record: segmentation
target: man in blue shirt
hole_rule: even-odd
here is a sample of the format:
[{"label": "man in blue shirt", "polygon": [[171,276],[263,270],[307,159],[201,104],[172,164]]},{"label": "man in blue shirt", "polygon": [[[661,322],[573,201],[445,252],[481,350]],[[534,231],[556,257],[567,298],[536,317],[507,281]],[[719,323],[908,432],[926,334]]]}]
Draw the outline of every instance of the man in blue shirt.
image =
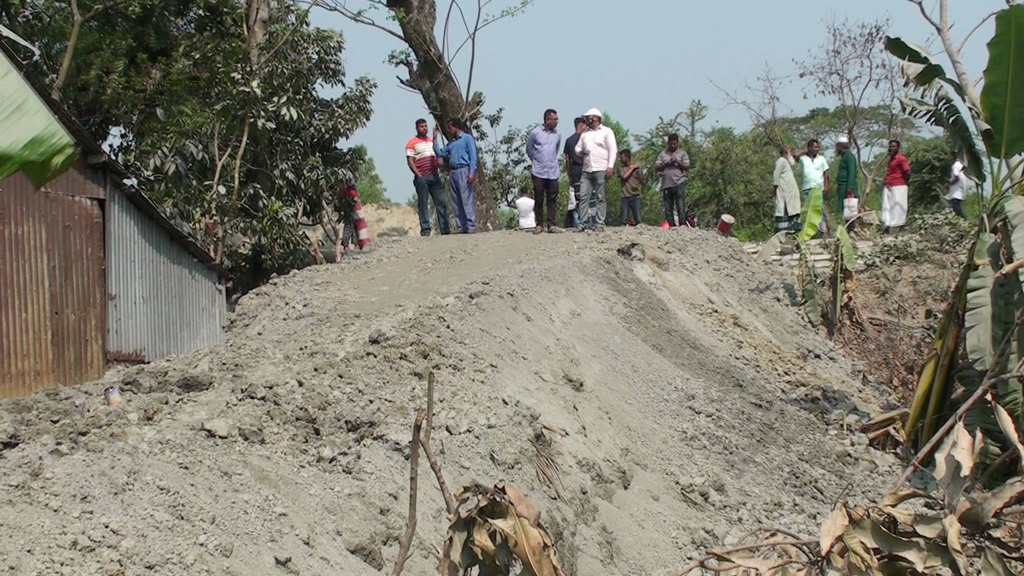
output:
[{"label": "man in blue shirt", "polygon": [[[551,108],[545,111],[543,124],[535,127],[529,132],[526,149],[526,153],[532,165],[531,170],[535,202],[536,227],[533,234],[541,234],[545,229],[550,233],[562,232],[555,224],[559,190],[559,179],[560,173],[558,157],[561,140],[556,128],[558,123],[557,112]],[[547,204],[547,217],[545,220],[545,204]]]},{"label": "man in blue shirt", "polygon": [[474,233],[478,230],[475,215],[475,201],[473,186],[478,166],[477,148],[475,140],[464,123],[456,118],[448,121],[449,131],[453,136],[451,141],[443,148],[439,146],[440,136],[440,128],[435,124],[433,145],[436,156],[447,159],[449,168],[449,179],[450,195],[457,222],[461,233]]}]

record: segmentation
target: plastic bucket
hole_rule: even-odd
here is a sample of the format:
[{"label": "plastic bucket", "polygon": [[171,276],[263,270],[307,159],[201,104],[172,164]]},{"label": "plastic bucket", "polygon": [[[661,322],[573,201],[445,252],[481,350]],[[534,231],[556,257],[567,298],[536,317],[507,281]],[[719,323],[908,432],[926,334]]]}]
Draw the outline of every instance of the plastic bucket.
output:
[{"label": "plastic bucket", "polygon": [[723,214],[720,218],[718,225],[718,231],[725,236],[730,236],[732,227],[735,223],[735,218],[727,214]]}]

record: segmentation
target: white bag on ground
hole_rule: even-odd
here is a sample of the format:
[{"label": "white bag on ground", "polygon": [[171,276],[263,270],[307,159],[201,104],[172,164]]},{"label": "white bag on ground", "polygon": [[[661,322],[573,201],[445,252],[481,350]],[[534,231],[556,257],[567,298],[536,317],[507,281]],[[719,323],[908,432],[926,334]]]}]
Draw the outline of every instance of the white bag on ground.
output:
[{"label": "white bag on ground", "polygon": [[857,198],[851,195],[844,199],[843,212],[843,216],[844,220],[849,221],[857,217],[859,209],[859,202]]}]

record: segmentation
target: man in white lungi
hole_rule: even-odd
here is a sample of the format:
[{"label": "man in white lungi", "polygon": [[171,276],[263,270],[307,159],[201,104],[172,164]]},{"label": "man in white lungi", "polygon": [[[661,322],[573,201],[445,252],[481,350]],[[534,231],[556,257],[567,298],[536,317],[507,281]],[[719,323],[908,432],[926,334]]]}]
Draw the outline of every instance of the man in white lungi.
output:
[{"label": "man in white lungi", "polygon": [[907,158],[901,151],[901,144],[899,140],[889,140],[889,160],[888,168],[884,183],[881,216],[883,231],[887,231],[905,225],[908,208],[908,186],[911,175],[911,167]]}]

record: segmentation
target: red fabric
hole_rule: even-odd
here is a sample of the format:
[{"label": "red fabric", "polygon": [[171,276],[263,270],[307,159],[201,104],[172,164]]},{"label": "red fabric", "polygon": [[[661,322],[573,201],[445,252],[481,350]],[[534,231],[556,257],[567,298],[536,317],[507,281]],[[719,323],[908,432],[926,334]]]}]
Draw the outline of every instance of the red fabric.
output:
[{"label": "red fabric", "polygon": [[897,155],[890,160],[884,183],[886,187],[897,186],[908,186],[908,181],[906,175],[910,173],[911,168],[908,159],[901,153],[897,153]]},{"label": "red fabric", "polygon": [[353,220],[355,223],[359,248],[362,249],[372,241],[368,232],[368,228],[363,214],[361,202],[358,196],[357,188],[351,187],[346,191],[353,199],[354,206],[353,211]]}]

